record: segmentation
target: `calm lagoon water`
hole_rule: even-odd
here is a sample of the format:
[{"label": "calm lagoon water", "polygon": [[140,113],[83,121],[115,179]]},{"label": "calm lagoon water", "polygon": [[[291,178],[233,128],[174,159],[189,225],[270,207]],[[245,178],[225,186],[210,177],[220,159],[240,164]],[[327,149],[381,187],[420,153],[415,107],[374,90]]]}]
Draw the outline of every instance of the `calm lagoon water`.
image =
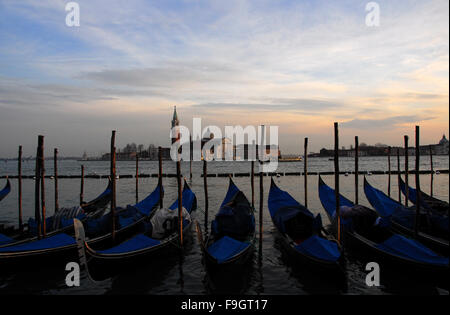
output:
[{"label": "calm lagoon water", "polygon": [[[299,266],[294,265],[281,249],[267,209],[267,198],[270,185],[270,177],[264,177],[264,228],[262,252],[255,255],[251,264],[245,274],[225,284],[214,284],[210,281],[202,264],[201,253],[194,231],[188,239],[182,260],[177,256],[160,257],[164,261],[136,266],[120,272],[100,285],[85,284],[78,288],[68,288],[65,284],[63,271],[48,270],[37,273],[28,271],[6,276],[0,276],[0,293],[67,294],[125,294],[129,293],[152,294],[218,294],[222,293],[291,295],[308,294],[448,294],[448,290],[428,281],[415,279],[414,275],[382,273],[381,279],[382,287],[369,289],[365,284],[365,266],[354,253],[347,252],[347,280],[343,286]],[[59,175],[79,175],[80,165],[84,163],[86,174],[108,175],[110,163],[93,161],[85,162],[65,160],[59,162]],[[216,212],[225,195],[228,183],[228,178],[208,178],[210,221]],[[0,223],[15,224],[17,220],[17,180],[11,179],[12,191],[0,204]],[[79,202],[80,179],[59,179],[60,206],[71,207]],[[204,202],[202,170],[202,162],[193,162],[193,178],[189,182],[198,199],[199,210],[193,215],[204,226]],[[135,203],[135,179],[122,178],[117,181],[117,204],[121,206]],[[303,203],[304,199],[303,176],[288,176],[275,179],[279,186]],[[208,166],[208,173],[241,173],[250,172],[250,162],[210,162]],[[318,176],[311,175],[308,179],[308,201],[310,210],[314,213],[321,213],[325,224],[329,223],[319,200],[317,190]],[[25,220],[34,214],[34,179],[23,179],[23,208]],[[360,161],[360,171],[387,171],[387,157],[363,157]],[[443,200],[449,201],[449,174],[434,175],[434,195]],[[85,200],[96,197],[107,186],[107,179],[85,179]],[[309,172],[333,172],[333,162],[325,158],[309,158]],[[164,178],[165,204],[171,203],[177,197],[176,178]],[[341,176],[341,192],[350,199],[354,199],[354,175]],[[140,178],[139,183],[139,199],[143,198],[153,190],[157,183],[157,178]],[[119,161],[117,167],[118,175],[135,174],[135,162]],[[47,213],[53,214],[53,179],[46,179]],[[280,163],[278,172],[303,172],[303,162],[290,163]],[[374,186],[387,191],[388,175],[375,175],[367,177]],[[155,174],[158,170],[158,162],[142,161],[140,165],[140,174]],[[17,175],[16,162],[0,162],[0,175]],[[240,189],[251,199],[250,177],[233,178]],[[449,170],[448,156],[434,157],[435,170]],[[355,166],[352,158],[343,158],[341,162],[341,172],[351,172]],[[430,175],[421,175],[421,187],[424,192],[430,192]],[[33,175],[34,161],[24,161],[23,175]],[[360,203],[369,206],[363,191],[363,177],[361,175],[359,193]],[[259,210],[259,178],[255,178],[255,207]],[[175,163],[163,162],[164,173],[175,173]],[[392,196],[397,196],[397,175],[392,175]],[[421,170],[429,169],[428,157],[421,157]],[[46,171],[49,176],[53,173],[52,161],[46,161]],[[189,163],[182,163],[182,172],[188,178]],[[334,176],[323,176],[324,180],[333,187]],[[410,169],[414,168],[414,157],[410,157]],[[397,168],[395,158],[392,158],[393,170]],[[414,176],[410,176],[410,184],[414,186]],[[0,188],[5,184],[5,179],[0,179]]]}]

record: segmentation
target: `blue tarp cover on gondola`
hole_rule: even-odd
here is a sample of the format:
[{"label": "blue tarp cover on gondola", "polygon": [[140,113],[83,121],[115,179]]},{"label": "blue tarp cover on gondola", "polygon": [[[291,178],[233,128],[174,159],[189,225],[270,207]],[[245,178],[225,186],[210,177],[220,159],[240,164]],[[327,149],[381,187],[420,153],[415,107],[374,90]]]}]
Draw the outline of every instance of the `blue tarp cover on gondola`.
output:
[{"label": "blue tarp cover on gondola", "polygon": [[[403,205],[389,197],[383,192],[373,187],[365,180],[364,190],[367,198],[371,204],[380,215],[384,217],[392,217],[393,221],[409,229],[414,229],[415,216],[416,212],[406,208]],[[437,215],[430,214],[428,217],[432,227],[435,231],[444,235],[448,235],[449,229],[449,218]]]},{"label": "blue tarp cover on gondola", "polygon": [[[415,204],[416,204],[416,193],[417,195],[416,189],[412,188],[413,187],[408,187],[408,196],[409,200]],[[406,183],[402,180],[400,180],[400,187],[404,195],[406,196]],[[422,199],[421,206],[427,206],[427,205]]]},{"label": "blue tarp cover on gondola", "polygon": [[0,233],[0,245],[8,244],[9,243],[13,242],[13,239],[7,236]]},{"label": "blue tarp cover on gondola", "polygon": [[322,260],[333,262],[337,261],[341,256],[337,243],[327,240],[316,235],[314,235],[295,247],[297,250],[309,256],[312,256]]},{"label": "blue tarp cover on gondola", "polygon": [[[330,218],[335,218],[336,210],[336,205],[335,190],[323,183],[319,185],[319,197],[324,208],[328,214]],[[351,208],[355,205],[351,201],[341,195],[340,196],[340,206],[346,206]],[[341,220],[341,224],[348,226],[351,222],[351,220]]]},{"label": "blue tarp cover on gondola", "polygon": [[268,200],[269,208],[270,213],[274,222],[274,223],[281,232],[286,233],[285,222],[295,217],[301,213],[303,215],[314,219],[313,214],[306,208],[299,203],[288,193],[280,189],[276,186],[272,186],[270,191]]},{"label": "blue tarp cover on gondola", "polygon": [[107,188],[96,198],[93,200],[95,201],[104,197],[105,196],[110,195],[108,194],[112,194],[112,188],[110,188],[110,184],[111,185],[110,183]]},{"label": "blue tarp cover on gondola", "polygon": [[[191,189],[184,189],[182,193],[182,206],[190,213],[193,209],[195,198],[196,198],[194,193],[193,193]],[[178,208],[178,199],[168,208],[171,210],[177,210]]]},{"label": "blue tarp cover on gondola", "polygon": [[227,192],[227,193],[220,207],[221,209],[232,200],[239,191],[239,188],[232,182],[230,182]]},{"label": "blue tarp cover on gondola", "polygon": [[230,179],[230,182],[226,196],[223,201],[220,209],[211,224],[212,233],[218,238],[226,235],[231,236],[237,239],[241,239],[245,238],[255,230],[255,222],[251,207],[246,197]]},{"label": "blue tarp cover on gondola", "polygon": [[319,213],[314,219],[313,214],[305,207],[299,203],[287,192],[282,190],[277,186],[273,185],[270,190],[268,202],[270,214],[278,229],[284,233],[286,232],[284,223],[301,213],[305,216],[313,220],[314,230],[319,230],[322,226],[322,219]]},{"label": "blue tarp cover on gondola", "polygon": [[393,215],[397,211],[402,209],[403,207],[402,205],[392,199],[388,197],[381,191],[369,185],[367,181],[365,181],[364,190],[367,198],[371,204],[379,214],[383,217],[387,217]]},{"label": "blue tarp cover on gondola", "polygon": [[10,193],[11,189],[10,183],[8,179],[7,182],[7,184],[5,186],[1,191],[0,189],[0,201],[4,198]]},{"label": "blue tarp cover on gondola", "polygon": [[208,249],[208,253],[216,259],[219,264],[223,263],[243,251],[251,245],[245,242],[241,242],[230,237],[224,236],[219,240],[211,245]]},{"label": "blue tarp cover on gondola", "polygon": [[141,201],[133,206],[135,208],[142,214],[145,216],[149,216],[154,209],[157,204],[159,203],[160,193],[160,186],[158,185],[157,187],[151,194]]},{"label": "blue tarp cover on gondola", "polygon": [[138,250],[153,247],[160,244],[160,241],[153,239],[142,234],[139,234],[127,241],[119,245],[103,251],[98,251],[98,253],[105,254],[116,254],[132,252]]},{"label": "blue tarp cover on gondola", "polygon": [[15,252],[28,251],[49,249],[54,248],[77,244],[74,238],[64,233],[60,233],[53,236],[39,240],[33,241],[18,245],[6,247],[4,248],[0,248],[0,252]]},{"label": "blue tarp cover on gondola", "polygon": [[[132,206],[128,205],[126,209],[115,209],[118,213],[117,218],[118,224],[118,228],[122,229],[131,225],[139,220],[144,216],[150,215],[155,208],[159,202],[160,195],[159,184],[156,189],[140,202]],[[99,218],[87,220],[85,224],[86,232],[89,235],[99,235],[107,233],[110,231],[111,219],[110,213],[109,213]]]},{"label": "blue tarp cover on gondola", "polygon": [[432,251],[416,241],[402,236],[397,234],[396,234],[384,242],[377,245],[378,248],[396,255],[422,262],[437,265],[449,265],[449,258],[439,256]]}]

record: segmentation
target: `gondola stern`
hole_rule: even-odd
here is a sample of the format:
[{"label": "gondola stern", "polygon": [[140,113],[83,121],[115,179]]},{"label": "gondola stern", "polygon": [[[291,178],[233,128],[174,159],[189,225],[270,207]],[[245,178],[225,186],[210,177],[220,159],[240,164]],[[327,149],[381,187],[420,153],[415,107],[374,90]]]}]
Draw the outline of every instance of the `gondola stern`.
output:
[{"label": "gondola stern", "polygon": [[78,257],[80,266],[80,270],[87,275],[88,278],[92,279],[89,273],[87,258],[86,254],[88,247],[86,240],[84,227],[81,221],[77,219],[74,219],[74,223],[75,237],[77,245]]},{"label": "gondola stern", "polygon": [[319,174],[318,179],[319,183],[319,187],[320,186],[326,185],[323,179],[322,180],[322,176]]}]

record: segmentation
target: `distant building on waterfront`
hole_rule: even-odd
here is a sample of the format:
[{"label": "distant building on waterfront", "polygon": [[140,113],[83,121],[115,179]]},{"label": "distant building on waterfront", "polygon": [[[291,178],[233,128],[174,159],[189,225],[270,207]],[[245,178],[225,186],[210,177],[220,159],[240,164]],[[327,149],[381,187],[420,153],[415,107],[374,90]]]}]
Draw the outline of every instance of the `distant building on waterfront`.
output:
[{"label": "distant building on waterfront", "polygon": [[[426,145],[420,146],[420,155],[430,155],[430,148],[433,155],[449,155],[449,141],[444,134],[442,138],[438,144]],[[379,144],[372,146],[361,144],[359,148],[359,156],[387,156],[389,152],[389,146],[385,145]],[[322,148],[319,154],[310,155],[310,156],[329,157],[334,157],[334,149],[330,149]],[[354,148],[347,149],[343,149],[339,150],[339,156],[344,157],[355,157],[355,152]],[[397,154],[397,150],[401,156],[405,155],[405,151],[404,147],[391,147],[391,154],[393,155]],[[415,147],[410,146],[408,149],[408,153],[411,157],[415,155]]]},{"label": "distant building on waterfront", "polygon": [[434,154],[439,155],[448,155],[449,153],[449,141],[444,134],[442,138],[438,144],[436,145],[431,146],[432,151],[434,151]]},{"label": "distant building on waterfront", "polygon": [[[221,152],[218,158],[224,160],[228,159],[237,160],[250,160],[254,158],[258,161],[261,151],[260,146],[253,143],[252,144],[234,145],[231,139],[224,137],[215,139],[214,134],[207,129],[203,138],[191,139],[190,143],[191,152],[193,152],[193,148],[201,147],[201,159],[211,160],[216,154],[214,150],[219,149]],[[159,152],[159,148],[151,143],[146,150],[142,144],[138,145],[132,143],[127,145],[121,150],[119,149],[116,154],[116,160],[135,160],[137,155],[141,160],[158,160]],[[281,159],[281,152],[279,146],[275,145],[266,145],[264,151],[265,157],[272,160],[275,158]],[[176,106],[174,107],[171,123],[171,129],[175,127],[180,126],[180,122],[177,111]],[[171,160],[171,147],[162,147],[162,160]],[[110,160],[110,153],[106,153],[97,159],[108,161]],[[176,142],[178,138],[178,134],[173,134],[170,140],[172,144]],[[190,144],[186,143],[179,150],[180,154],[185,146]],[[208,148],[204,148],[208,143]]]}]

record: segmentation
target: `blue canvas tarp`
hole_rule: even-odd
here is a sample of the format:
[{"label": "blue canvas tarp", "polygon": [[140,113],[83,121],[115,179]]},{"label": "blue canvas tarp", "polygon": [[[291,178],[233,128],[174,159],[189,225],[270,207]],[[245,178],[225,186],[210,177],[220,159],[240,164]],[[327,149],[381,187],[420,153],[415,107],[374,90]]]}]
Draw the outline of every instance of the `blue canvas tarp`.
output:
[{"label": "blue canvas tarp", "polygon": [[[383,192],[373,187],[366,181],[365,182],[364,188],[367,199],[379,214],[383,217],[391,217],[393,221],[409,229],[414,229],[416,212],[404,207],[403,205],[389,197]],[[429,220],[433,231],[441,235],[448,236],[449,230],[449,217],[432,214],[428,215],[424,213],[420,213],[420,220],[422,221]],[[427,224],[428,223],[423,223],[420,225]]]},{"label": "blue canvas tarp", "polygon": [[48,249],[62,247],[77,244],[74,238],[64,233],[60,233],[53,236],[39,240],[33,241],[18,245],[6,247],[4,248],[0,248],[0,252],[4,253],[13,252],[31,251]]},{"label": "blue canvas tarp", "polygon": [[449,265],[449,258],[439,256],[432,251],[416,241],[402,236],[397,234],[396,234],[384,242],[376,246],[383,250],[402,257],[407,258],[425,263],[437,265]]},{"label": "blue canvas tarp", "polygon": [[387,217],[393,215],[397,210],[402,210],[403,206],[397,202],[387,196],[381,191],[369,185],[367,181],[365,181],[364,190],[367,198],[371,204],[379,214],[383,217]]},{"label": "blue canvas tarp", "polygon": [[158,185],[156,189],[149,195],[144,199],[138,203],[133,206],[135,208],[143,215],[148,217],[155,208],[159,202],[160,194],[160,186]]},{"label": "blue canvas tarp", "polygon": [[220,207],[221,208],[222,208],[231,201],[240,190],[239,189],[232,181],[230,181],[226,196],[225,197]]},{"label": "blue canvas tarp", "polygon": [[254,216],[250,204],[245,196],[230,179],[230,182],[228,190],[221,207],[211,224],[212,233],[218,238],[220,238],[225,235],[233,237],[237,239],[243,239],[253,232],[255,228]]},{"label": "blue canvas tarp", "polygon": [[314,216],[309,210],[299,203],[288,193],[273,185],[270,190],[268,202],[269,210],[274,223],[281,232],[286,233],[285,223],[291,219],[301,214],[312,221],[314,220]]},{"label": "blue canvas tarp", "polygon": [[[191,189],[184,189],[182,193],[182,205],[190,214],[193,209],[193,208],[195,201],[196,196],[195,195],[192,191]],[[168,208],[171,210],[177,210],[178,208],[178,198],[177,200],[173,202],[173,204]]]},{"label": "blue canvas tarp", "polygon": [[297,250],[309,256],[313,256],[322,260],[333,262],[337,261],[340,258],[341,254],[339,250],[338,245],[334,242],[327,240],[316,235],[314,235],[295,247]]},{"label": "blue canvas tarp", "polygon": [[7,184],[5,186],[1,191],[0,189],[0,202],[3,199],[10,193],[11,189],[10,181],[8,180],[7,179]]},{"label": "blue canvas tarp", "polygon": [[230,237],[224,236],[219,240],[211,245],[208,249],[208,253],[216,259],[219,264],[223,263],[248,248],[250,244],[246,242],[241,242]]},{"label": "blue canvas tarp", "polygon": [[3,245],[13,242],[13,239],[7,236],[0,233],[0,245]]},{"label": "blue canvas tarp", "polygon": [[[323,206],[329,217],[333,220],[336,215],[336,203],[335,190],[328,186],[322,180],[319,184],[319,198]],[[345,206],[352,208],[355,205],[350,200],[341,195],[340,196],[340,207]],[[341,224],[347,227],[351,224],[351,219],[349,220],[341,220]]]},{"label": "blue canvas tarp", "polygon": [[116,254],[132,252],[134,251],[153,247],[160,244],[160,241],[153,239],[142,234],[139,234],[127,241],[121,244],[103,251],[98,251],[98,253],[105,254]]}]

